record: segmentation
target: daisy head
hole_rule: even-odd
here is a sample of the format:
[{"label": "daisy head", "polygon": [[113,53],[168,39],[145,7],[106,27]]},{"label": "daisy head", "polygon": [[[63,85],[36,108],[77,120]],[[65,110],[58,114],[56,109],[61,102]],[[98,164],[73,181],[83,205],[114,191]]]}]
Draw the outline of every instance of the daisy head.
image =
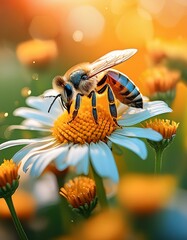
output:
[{"label": "daisy head", "polygon": [[[118,117],[117,122],[121,128],[114,123],[110,115],[108,104],[103,97],[97,96],[97,101],[98,123],[95,123],[92,114],[91,100],[86,97],[82,97],[81,107],[76,118],[72,122],[72,111],[69,115],[62,107],[59,100],[55,102],[49,114],[48,111],[49,107],[53,99],[49,98],[44,98],[40,97],[28,97],[27,100],[29,107],[22,107],[15,110],[14,115],[25,118],[21,125],[13,125],[9,129],[35,130],[41,132],[43,137],[31,139],[22,139],[12,140],[1,144],[0,149],[4,149],[12,146],[21,145],[26,145],[12,157],[15,162],[23,161],[23,171],[30,170],[30,174],[34,176],[39,176],[52,161],[58,170],[63,170],[70,166],[74,166],[78,174],[83,174],[87,175],[89,170],[89,164],[91,163],[97,173],[102,177],[108,177],[117,182],[119,178],[117,167],[111,149],[112,143],[122,146],[132,151],[142,159],[146,159],[147,153],[145,143],[140,138],[144,138],[159,142],[162,138],[161,134],[149,128],[132,127],[137,124],[154,116],[172,111],[163,101],[145,102],[143,109],[132,108],[122,104],[118,106]],[[47,96],[58,94],[52,90],[48,90],[43,94]]]}]

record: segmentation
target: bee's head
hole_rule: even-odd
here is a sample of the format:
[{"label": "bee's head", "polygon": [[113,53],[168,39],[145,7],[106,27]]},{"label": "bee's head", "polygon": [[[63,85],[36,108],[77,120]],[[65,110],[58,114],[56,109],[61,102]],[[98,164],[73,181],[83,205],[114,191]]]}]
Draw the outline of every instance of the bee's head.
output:
[{"label": "bee's head", "polygon": [[68,113],[70,112],[70,108],[73,100],[74,98],[74,89],[72,84],[71,83],[67,83],[63,78],[64,77],[58,76],[56,76],[53,80],[53,88],[57,90],[61,95],[61,97],[62,105],[67,109]]}]

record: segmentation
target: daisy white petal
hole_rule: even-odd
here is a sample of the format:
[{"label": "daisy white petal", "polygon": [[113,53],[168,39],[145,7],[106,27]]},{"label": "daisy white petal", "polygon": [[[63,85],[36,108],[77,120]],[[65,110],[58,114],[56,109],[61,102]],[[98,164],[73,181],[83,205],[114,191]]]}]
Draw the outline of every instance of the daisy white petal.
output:
[{"label": "daisy white petal", "polygon": [[62,150],[60,154],[56,157],[54,161],[55,163],[56,168],[60,171],[61,171],[68,167],[68,164],[66,163],[67,155],[69,151],[69,149],[71,145],[72,144],[63,144],[65,145],[61,146]]},{"label": "daisy white petal", "polygon": [[118,171],[116,166],[115,161],[111,152],[111,151],[108,146],[104,143],[100,141],[99,143],[90,143],[90,151],[91,161],[94,168],[97,173],[98,174],[103,177],[107,177],[111,178],[114,182],[117,182],[119,179]]},{"label": "daisy white petal", "polygon": [[42,139],[42,141],[38,141],[33,143],[31,143],[28,145],[24,147],[15,154],[12,158],[16,163],[20,162],[26,155],[27,157],[27,154],[33,150],[35,151],[40,150],[47,147],[52,146],[50,145],[54,144],[54,139],[50,138],[45,138],[47,139]]},{"label": "daisy white petal", "polygon": [[165,102],[159,101],[155,101],[153,102],[146,102],[144,103],[144,107],[143,109],[139,109],[129,108],[124,114],[121,119],[123,119],[118,121],[119,125],[130,126],[141,122],[157,115],[170,112],[172,111]]},{"label": "daisy white petal", "polygon": [[25,118],[29,118],[34,119],[41,123],[45,125],[50,126],[52,127],[53,125],[54,117],[53,119],[52,115],[45,113],[41,112],[38,110],[28,108],[24,107],[20,107],[22,108],[19,108],[14,111],[14,115],[17,116],[19,116]]},{"label": "daisy white petal", "polygon": [[140,140],[136,138],[130,138],[113,133],[108,139],[114,143],[129,149],[138,155],[140,158],[145,159],[147,156],[147,152],[146,147],[143,141]]},{"label": "daisy white petal", "polygon": [[52,146],[48,145],[48,147],[50,146],[51,147],[50,148],[44,149],[39,149],[39,146],[37,150],[36,149],[32,151],[29,152],[22,160],[24,163],[23,167],[23,171],[27,172],[26,171],[28,170],[29,166],[35,162],[36,159],[37,161],[45,155],[45,153],[49,153],[55,149],[56,149],[59,147],[55,145],[56,146],[52,145],[50,145]]},{"label": "daisy white petal", "polygon": [[[57,94],[56,92],[45,96],[37,97],[32,96],[28,98],[27,97],[26,103],[30,106],[37,109],[42,111],[43,112],[48,113],[49,108],[51,104],[54,99],[54,97],[49,97],[52,96],[56,96]],[[58,116],[62,113],[62,109],[60,99],[57,99],[53,105],[53,107],[50,112],[52,116],[54,116],[52,115]]]},{"label": "daisy white petal", "polygon": [[30,130],[34,131],[32,130],[37,131],[46,132],[50,132],[52,131],[48,128],[40,127],[31,126],[17,125],[12,125],[6,130],[11,131],[16,129],[23,130]]},{"label": "daisy white petal", "polygon": [[79,174],[83,174],[87,175],[89,171],[89,148],[87,144],[83,145],[82,146],[81,151],[82,153],[82,157],[81,155],[82,159],[77,163],[77,173]]},{"label": "daisy white petal", "polygon": [[23,120],[21,124],[24,126],[31,127],[40,127],[40,128],[44,127],[42,123],[40,123],[36,120],[32,119],[27,119]]},{"label": "daisy white petal", "polygon": [[55,159],[63,150],[61,147],[56,147],[58,148],[54,148],[54,149],[49,151],[49,150],[45,153],[40,156],[41,157],[36,160],[38,161],[35,161],[32,165],[30,173],[33,176],[39,176],[51,161]]},{"label": "daisy white petal", "polygon": [[161,141],[162,139],[162,135],[152,129],[148,128],[131,127],[126,127],[122,129],[117,129],[115,132],[115,134],[117,134],[129,137],[137,137],[144,138],[155,141]]},{"label": "daisy white petal", "polygon": [[77,174],[81,174],[88,175],[89,169],[89,160],[88,155],[83,158],[85,159],[83,159],[77,163],[77,167],[76,168]]},{"label": "daisy white petal", "polygon": [[67,162],[69,162],[71,166],[76,166],[77,163],[81,160],[85,158],[87,158],[88,152],[88,147],[85,143],[85,145],[76,144],[72,147],[71,147],[67,157]]},{"label": "daisy white petal", "polygon": [[19,139],[15,140],[12,140],[5,142],[1,144],[0,145],[0,150],[1,150],[14,146],[23,145],[32,143],[40,141],[39,139]]}]

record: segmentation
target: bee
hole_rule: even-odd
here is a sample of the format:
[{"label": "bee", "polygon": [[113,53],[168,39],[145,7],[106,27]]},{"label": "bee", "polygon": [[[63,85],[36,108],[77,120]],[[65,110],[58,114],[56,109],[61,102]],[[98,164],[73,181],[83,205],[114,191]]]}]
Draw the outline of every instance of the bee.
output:
[{"label": "bee", "polygon": [[115,102],[116,97],[121,103],[137,108],[143,108],[143,103],[142,96],[137,86],[124,74],[116,70],[111,68],[112,67],[121,63],[125,61],[135,54],[138,51],[135,49],[127,49],[123,50],[115,50],[108,53],[91,63],[83,63],[76,65],[71,68],[62,76],[57,76],[54,78],[52,83],[53,87],[59,94],[55,96],[48,110],[48,113],[57,98],[60,98],[63,106],[70,114],[70,107],[75,99],[75,107],[72,114],[72,118],[70,122],[74,120],[78,113],[81,103],[81,97],[86,96],[91,99],[92,110],[92,114],[94,119],[97,124],[98,120],[97,108],[96,99],[96,93],[101,94],[106,91],[107,91],[109,110],[114,122],[118,125],[117,122],[117,110]]}]

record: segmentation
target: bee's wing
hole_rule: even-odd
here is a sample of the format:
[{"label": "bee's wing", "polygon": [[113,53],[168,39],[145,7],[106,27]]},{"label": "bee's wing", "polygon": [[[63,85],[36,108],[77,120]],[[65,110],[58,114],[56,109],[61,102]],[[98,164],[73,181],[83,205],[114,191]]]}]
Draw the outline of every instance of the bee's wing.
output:
[{"label": "bee's wing", "polygon": [[121,63],[125,61],[135,54],[138,51],[135,49],[126,49],[124,50],[115,50],[108,53],[103,56],[92,63],[90,64],[90,68],[91,68],[89,73],[89,77],[91,77],[105,70]]}]

